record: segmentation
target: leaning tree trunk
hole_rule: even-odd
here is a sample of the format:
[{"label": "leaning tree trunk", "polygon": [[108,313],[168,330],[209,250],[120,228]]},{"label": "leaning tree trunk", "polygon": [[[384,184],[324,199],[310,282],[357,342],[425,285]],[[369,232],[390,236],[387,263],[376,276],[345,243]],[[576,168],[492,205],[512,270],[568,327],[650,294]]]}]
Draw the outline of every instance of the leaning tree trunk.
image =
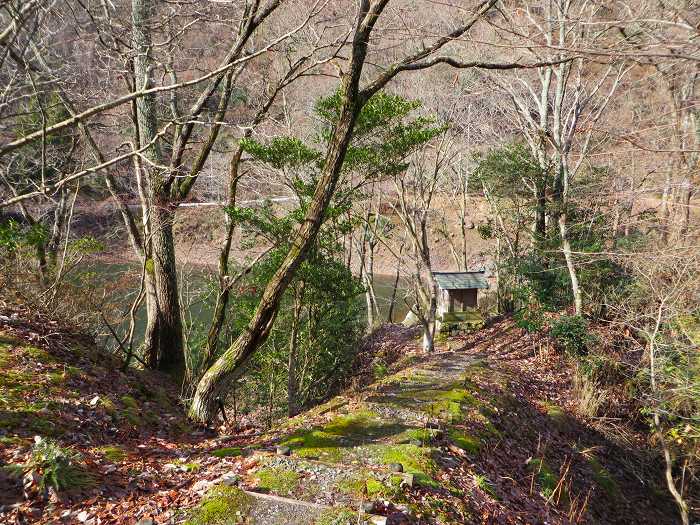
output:
[{"label": "leaning tree trunk", "polygon": [[281,298],[299,266],[303,262],[315,240],[338,181],[359,108],[354,96],[350,99],[346,90],[346,99],[340,119],[336,127],[325,163],[325,167],[302,225],[286,258],[269,282],[253,317],[248,326],[238,338],[204,375],[198,385],[189,413],[192,419],[202,422],[211,422],[216,410],[215,399],[220,396],[225,397],[229,384],[239,378],[253,353],[266,339],[273,324]]},{"label": "leaning tree trunk", "polygon": [[210,422],[216,413],[216,397],[225,397],[229,384],[238,379],[255,350],[266,340],[274,321],[280,301],[300,264],[304,261],[315,240],[336,187],[356,120],[362,105],[358,95],[359,79],[366,52],[366,42],[356,43],[355,52],[350,70],[345,78],[342,91],[343,105],[331,139],[323,170],[304,220],[285,259],[269,282],[252,319],[244,331],[204,375],[198,384],[189,413],[192,419],[205,423]]},{"label": "leaning tree trunk", "polygon": [[[138,98],[135,105],[140,146],[153,144],[143,152],[151,165],[144,168],[147,180],[147,202],[150,225],[150,264],[147,264],[153,295],[149,295],[148,302],[147,336],[144,342],[144,353],[148,358],[147,362],[150,367],[172,372],[181,372],[185,361],[182,334],[182,325],[177,283],[172,226],[175,210],[170,201],[167,187],[164,183],[165,174],[162,169],[155,167],[163,164],[160,146],[157,140],[157,109],[155,96],[151,94]],[[156,20],[153,0],[132,0],[132,19],[133,25],[132,42],[135,53],[134,61],[134,73],[137,90],[150,87],[153,64],[151,56],[151,26]]]}]

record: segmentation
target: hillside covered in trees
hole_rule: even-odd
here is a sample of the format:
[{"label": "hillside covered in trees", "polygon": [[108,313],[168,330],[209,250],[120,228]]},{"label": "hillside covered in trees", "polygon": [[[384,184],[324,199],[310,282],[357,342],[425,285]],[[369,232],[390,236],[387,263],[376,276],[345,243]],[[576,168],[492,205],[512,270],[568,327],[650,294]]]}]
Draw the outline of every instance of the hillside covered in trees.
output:
[{"label": "hillside covered in trees", "polygon": [[0,9],[0,523],[209,524],[695,523],[700,517],[700,224],[700,6],[693,0],[483,0],[235,0],[220,2],[145,0],[8,0]]}]

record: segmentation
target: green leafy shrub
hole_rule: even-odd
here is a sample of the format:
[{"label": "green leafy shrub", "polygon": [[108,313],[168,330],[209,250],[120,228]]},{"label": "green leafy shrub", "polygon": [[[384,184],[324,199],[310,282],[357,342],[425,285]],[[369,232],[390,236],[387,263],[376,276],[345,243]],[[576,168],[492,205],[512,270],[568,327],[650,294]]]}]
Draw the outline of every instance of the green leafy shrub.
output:
[{"label": "green leafy shrub", "polygon": [[565,315],[560,317],[551,324],[550,335],[556,340],[558,345],[566,352],[572,355],[584,355],[595,341],[595,337],[590,334],[587,320],[580,316],[571,316]]},{"label": "green leafy shrub", "polygon": [[542,309],[535,305],[531,305],[528,307],[520,310],[513,315],[516,321],[516,325],[530,333],[538,332],[543,329],[545,320]]},{"label": "green leafy shrub", "polygon": [[386,363],[383,359],[379,358],[374,361],[372,366],[374,378],[378,380],[383,378],[387,375],[389,370]]}]

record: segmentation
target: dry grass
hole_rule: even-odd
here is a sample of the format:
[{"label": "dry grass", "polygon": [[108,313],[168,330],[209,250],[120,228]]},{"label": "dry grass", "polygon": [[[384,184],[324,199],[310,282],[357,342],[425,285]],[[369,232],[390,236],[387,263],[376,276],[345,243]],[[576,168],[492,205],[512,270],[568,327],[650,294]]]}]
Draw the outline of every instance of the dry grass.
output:
[{"label": "dry grass", "polygon": [[576,404],[576,411],[581,417],[592,418],[599,416],[601,409],[607,401],[608,397],[608,392],[596,381],[583,374],[579,366],[577,368],[574,377],[573,388]]}]

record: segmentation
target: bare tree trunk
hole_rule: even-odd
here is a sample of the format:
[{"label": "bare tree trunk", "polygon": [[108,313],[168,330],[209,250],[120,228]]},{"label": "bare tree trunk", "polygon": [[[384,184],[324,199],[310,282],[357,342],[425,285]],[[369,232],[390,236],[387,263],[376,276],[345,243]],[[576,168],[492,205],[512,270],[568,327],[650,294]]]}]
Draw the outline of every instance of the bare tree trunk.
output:
[{"label": "bare tree trunk", "polygon": [[[179,298],[172,227],[175,213],[174,209],[165,206],[161,207],[156,205],[151,211],[151,249],[153,265],[153,273],[158,309],[158,338],[152,341],[158,345],[158,369],[170,372],[183,372],[185,363],[181,311]],[[151,341],[146,340],[146,345],[151,347]]]},{"label": "bare tree trunk", "polygon": [[655,429],[660,442],[664,458],[665,467],[664,472],[667,487],[678,507],[681,518],[682,525],[689,525],[689,516],[688,505],[683,496],[678,489],[673,478],[673,460],[661,426],[659,411],[655,409],[653,419]]},{"label": "bare tree trunk", "polygon": [[541,183],[537,185],[537,205],[535,231],[535,241],[540,244],[544,241],[546,234],[546,188],[543,180]]},{"label": "bare tree trunk", "polygon": [[437,297],[438,290],[437,284],[429,270],[429,276],[431,292],[430,295],[427,319],[425,320],[424,327],[423,348],[424,352],[429,353],[434,350],[434,346],[436,327]]},{"label": "bare tree trunk", "polygon": [[[137,99],[136,109],[140,146],[154,142],[143,154],[152,165],[144,168],[147,175],[147,195],[151,237],[150,242],[151,262],[147,267],[149,277],[146,339],[144,343],[147,366],[171,372],[182,371],[185,362],[182,332],[182,324],[179,300],[172,228],[176,208],[172,206],[164,180],[164,174],[161,168],[163,158],[157,138],[157,110],[155,96],[151,94]],[[134,72],[137,89],[144,89],[150,87],[153,65],[151,57],[151,25],[156,20],[153,0],[132,0],[132,19],[133,25],[132,42],[136,55],[134,59]]]},{"label": "bare tree trunk", "polygon": [[667,244],[669,235],[670,225],[670,206],[669,202],[671,198],[671,171],[668,171],[666,175],[661,202],[661,232],[663,244]]},{"label": "bare tree trunk", "polygon": [[[225,241],[220,253],[218,267],[219,291],[215,305],[214,312],[207,339],[207,343],[202,360],[202,370],[206,370],[210,366],[217,351],[221,330],[223,326],[230,295],[230,284],[226,281],[229,270],[229,259],[235,225],[231,218],[226,214],[226,222],[227,228]],[[239,179],[239,169],[242,150],[239,146],[230,161],[227,203],[228,207],[234,207],[236,203],[237,187]]]},{"label": "bare tree trunk", "polygon": [[365,296],[367,312],[367,325],[366,329],[367,333],[371,332],[373,328],[375,323],[374,314],[374,309],[372,301],[370,284],[369,283],[369,279],[366,272],[363,275],[363,279],[365,282]]},{"label": "bare tree trunk", "polygon": [[570,243],[568,237],[566,218],[567,218],[566,213],[560,213],[558,219],[559,228],[561,239],[562,249],[566,262],[567,268],[569,273],[571,286],[574,299],[575,315],[582,315],[583,311],[583,305],[581,292]]},{"label": "bare tree trunk", "polygon": [[52,230],[47,246],[46,250],[48,253],[50,263],[52,267],[55,267],[57,263],[57,254],[62,242],[63,231],[67,213],[68,196],[69,194],[68,187],[63,187],[60,192],[60,196],[54,212],[54,218]]},{"label": "bare tree trunk", "polygon": [[[667,487],[678,507],[683,525],[689,525],[689,518],[688,505],[680,491],[679,491],[673,478],[673,460],[665,438],[659,414],[659,410],[655,407],[653,413],[653,418],[654,428],[659,439],[664,457],[665,467],[664,471]],[[649,362],[650,382],[652,390],[655,394],[657,389],[656,370],[656,341],[662,325],[663,314],[666,307],[666,301],[662,300],[659,305],[657,310],[655,326],[649,337]]]},{"label": "bare tree trunk", "polygon": [[387,317],[387,322],[393,323],[393,314],[396,302],[396,298],[400,276],[401,268],[401,257],[404,247],[405,243],[403,241],[399,248],[398,254],[396,271],[391,294],[389,307]]},{"label": "bare tree trunk", "polygon": [[687,235],[690,221],[690,211],[693,192],[692,183],[690,180],[685,180],[683,191],[682,212],[682,216],[681,225],[679,231],[679,236],[682,240]]},{"label": "bare tree trunk", "polygon": [[[371,285],[368,273],[367,256],[369,229],[369,220],[371,212],[369,210],[365,216],[365,220],[361,236],[361,240],[357,245],[360,268],[360,279],[365,287],[366,317],[366,332],[369,333],[374,325],[374,311],[371,296]],[[352,243],[353,237],[350,238]]]},{"label": "bare tree trunk", "polygon": [[298,414],[301,410],[301,405],[299,398],[299,392],[300,378],[298,370],[298,337],[300,320],[303,301],[303,283],[296,288],[294,295],[294,305],[289,347],[288,366],[288,416],[292,417]]}]

